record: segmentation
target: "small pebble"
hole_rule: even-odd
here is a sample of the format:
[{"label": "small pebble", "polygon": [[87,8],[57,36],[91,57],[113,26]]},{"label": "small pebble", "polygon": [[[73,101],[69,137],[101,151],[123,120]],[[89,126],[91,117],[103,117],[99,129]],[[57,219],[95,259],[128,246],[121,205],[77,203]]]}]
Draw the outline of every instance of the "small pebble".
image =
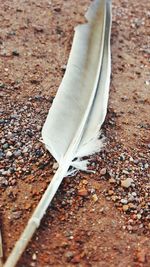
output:
[{"label": "small pebble", "polygon": [[133,197],[136,197],[137,196],[136,192],[133,192],[131,193]]},{"label": "small pebble", "polygon": [[125,155],[123,154],[120,155],[120,160],[123,161],[125,160]]},{"label": "small pebble", "polygon": [[7,158],[13,157],[11,156],[13,155],[11,151],[7,151],[6,155],[6,159]]},{"label": "small pebble", "polygon": [[42,126],[41,125],[37,125],[37,129],[39,132],[42,128]]},{"label": "small pebble", "polygon": [[74,255],[75,254],[71,251],[67,251],[65,254],[65,256],[69,262],[73,257]]},{"label": "small pebble", "polygon": [[121,181],[121,186],[124,188],[129,188],[133,182],[133,179],[132,178],[128,178],[125,180]]},{"label": "small pebble", "polygon": [[83,189],[79,189],[78,191],[78,195],[81,196],[88,196],[88,192],[84,187]]},{"label": "small pebble", "polygon": [[136,209],[136,205],[135,205],[132,203],[127,204],[129,205],[130,209]]},{"label": "small pebble", "polygon": [[129,206],[127,205],[123,205],[122,210],[123,208],[123,212],[124,210],[125,212],[129,210]]},{"label": "small pebble", "polygon": [[14,155],[15,157],[19,157],[21,154],[21,150],[16,150],[15,152],[14,150]]},{"label": "small pebble", "polygon": [[150,85],[150,81],[148,79],[147,81],[146,79],[145,84],[149,86]]},{"label": "small pebble", "polygon": [[100,175],[102,176],[106,174],[107,170],[108,169],[104,168],[100,170]]},{"label": "small pebble", "polygon": [[110,178],[112,179],[109,179],[109,182],[112,184],[116,183],[116,180],[114,178]]},{"label": "small pebble", "polygon": [[1,144],[4,144],[6,141],[3,137],[1,140]]},{"label": "small pebble", "polygon": [[56,161],[53,165],[53,169],[56,170],[58,169],[59,165]]},{"label": "small pebble", "polygon": [[6,178],[2,177],[0,177],[0,187],[3,186],[7,186],[8,184],[8,182]]},{"label": "small pebble", "polygon": [[149,168],[149,164],[147,162],[144,166],[145,169],[148,169]]},{"label": "small pebble", "polygon": [[93,194],[92,197],[93,201],[96,202],[98,201],[98,196],[95,194]]},{"label": "small pebble", "polygon": [[128,200],[126,199],[121,199],[121,203],[123,204],[127,204],[128,202]]},{"label": "small pebble", "polygon": [[127,229],[128,231],[132,231],[133,229],[133,227],[131,225],[127,225]]},{"label": "small pebble", "polygon": [[34,253],[32,256],[32,260],[35,260],[33,261],[37,260],[37,255]]},{"label": "small pebble", "polygon": [[109,190],[108,193],[109,196],[111,196],[115,193],[114,192],[113,190]]},{"label": "small pebble", "polygon": [[28,147],[24,147],[22,152],[25,153],[29,152],[28,151]]},{"label": "small pebble", "polygon": [[142,216],[141,214],[137,214],[136,216],[138,220],[140,220]]},{"label": "small pebble", "polygon": [[3,149],[6,149],[10,146],[8,145],[10,144],[6,143],[4,144],[3,145]]},{"label": "small pebble", "polygon": [[118,197],[116,196],[112,196],[111,198],[115,203],[118,199]]}]

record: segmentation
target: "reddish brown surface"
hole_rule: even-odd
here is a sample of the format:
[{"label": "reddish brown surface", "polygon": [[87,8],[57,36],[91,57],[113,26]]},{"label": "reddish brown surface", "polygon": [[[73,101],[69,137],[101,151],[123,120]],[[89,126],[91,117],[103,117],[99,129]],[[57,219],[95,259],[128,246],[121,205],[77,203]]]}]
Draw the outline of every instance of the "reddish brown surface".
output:
[{"label": "reddish brown surface", "polygon": [[[112,50],[112,81],[111,85],[108,115],[103,129],[107,138],[107,146],[100,154],[92,158],[92,164],[97,171],[95,175],[80,173],[75,177],[65,179],[53,202],[34,237],[25,252],[17,266],[22,267],[36,266],[40,267],[57,266],[98,266],[138,267],[150,265],[150,249],[149,234],[150,224],[148,220],[148,194],[149,184],[148,163],[150,142],[149,137],[149,118],[150,110],[148,94],[150,89],[149,80],[149,58],[148,42],[150,14],[148,12],[150,5],[147,0],[139,1],[125,1],[114,0],[113,5]],[[4,255],[6,259],[43,193],[53,174],[53,168],[54,159],[44,150],[44,146],[39,142],[40,132],[49,108],[63,75],[63,67],[67,61],[72,40],[74,26],[84,21],[83,16],[90,2],[86,0],[46,1],[39,0],[5,1],[0,0],[0,63],[0,77],[2,118],[6,121],[2,122],[2,138],[6,139],[9,147],[5,149],[1,162],[2,168],[6,171],[13,166],[15,170],[10,173],[2,173],[5,179],[0,188],[0,203],[4,251]],[[124,212],[120,201],[126,197],[128,193],[136,193],[135,208]],[[122,189],[120,181],[128,177],[134,180],[134,188]],[[19,146],[18,142],[22,142],[21,147],[21,156],[4,157],[8,150],[14,152]],[[14,120],[11,114],[18,114]],[[10,132],[14,133],[14,137],[10,137]],[[29,151],[23,150],[26,145]],[[109,179],[115,178],[115,182]],[[18,57],[15,51],[19,52]]]}]

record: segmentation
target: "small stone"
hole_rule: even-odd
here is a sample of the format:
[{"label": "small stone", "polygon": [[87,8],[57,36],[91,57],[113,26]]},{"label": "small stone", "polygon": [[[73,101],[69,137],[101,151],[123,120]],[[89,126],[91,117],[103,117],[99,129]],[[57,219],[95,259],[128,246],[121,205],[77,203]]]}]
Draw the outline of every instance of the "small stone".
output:
[{"label": "small stone", "polygon": [[81,196],[88,196],[88,191],[84,188],[78,190],[78,195]]},{"label": "small stone", "polygon": [[110,178],[109,181],[112,185],[113,184],[117,182],[116,181],[114,178]]},{"label": "small stone", "polygon": [[133,197],[136,197],[137,196],[136,192],[133,192],[131,193]]},{"label": "small stone", "polygon": [[104,214],[105,212],[105,210],[103,206],[100,210],[101,211],[99,212]]},{"label": "small stone", "polygon": [[147,162],[144,166],[145,169],[148,169],[149,168],[149,164]]},{"label": "small stone", "polygon": [[35,25],[34,28],[34,32],[37,33],[43,33],[44,31],[43,27],[41,26],[39,26]]},{"label": "small stone", "polygon": [[36,261],[37,259],[37,255],[34,253],[32,256],[32,260]]},{"label": "small stone", "polygon": [[90,191],[91,194],[94,194],[95,193],[95,189],[93,188],[91,188]]},{"label": "small stone", "polygon": [[17,147],[22,147],[22,143],[21,142],[17,142]]},{"label": "small stone", "polygon": [[136,199],[132,196],[131,196],[128,198],[128,202],[132,202]]},{"label": "small stone", "polygon": [[108,193],[109,196],[111,196],[115,193],[114,192],[113,190],[109,190]]},{"label": "small stone", "polygon": [[102,168],[100,172],[101,177],[102,176],[106,174],[107,170],[106,168]]},{"label": "small stone", "polygon": [[4,156],[4,154],[1,150],[0,152],[0,158],[1,160]]},{"label": "small stone", "polygon": [[3,176],[9,176],[10,173],[9,170],[2,170],[2,172],[1,172]]},{"label": "small stone", "polygon": [[59,165],[56,161],[53,165],[53,168],[54,170],[58,169]]},{"label": "small stone", "polygon": [[71,251],[67,251],[65,254],[65,256],[69,262],[73,257],[74,255],[75,254]]},{"label": "small stone", "polygon": [[123,154],[120,155],[120,160],[123,161],[125,160],[125,155]]},{"label": "small stone", "polygon": [[10,146],[8,145],[10,144],[6,143],[4,144],[3,145],[3,149],[6,149]]},{"label": "small stone", "polygon": [[133,182],[133,179],[132,178],[128,178],[125,180],[121,181],[121,186],[125,188],[129,188]]},{"label": "small stone", "polygon": [[41,125],[37,125],[37,129],[39,132],[42,128],[42,126]]},{"label": "small stone", "polygon": [[121,199],[121,203],[126,205],[128,202],[128,200],[126,199]]},{"label": "small stone", "polygon": [[6,178],[2,177],[0,177],[0,187],[3,186],[7,186],[8,184],[8,182]]},{"label": "small stone", "polygon": [[148,79],[147,81],[146,79],[145,84],[149,86],[150,85],[150,81]]},{"label": "small stone", "polygon": [[130,203],[128,204],[130,209],[136,209],[136,206],[132,203]]},{"label": "small stone", "polygon": [[118,197],[116,196],[112,196],[111,198],[115,203],[117,201]]},{"label": "small stone", "polygon": [[93,194],[92,197],[93,201],[96,202],[98,201],[98,196],[95,194]]},{"label": "small stone", "polygon": [[74,263],[80,263],[81,259],[81,255],[77,255],[75,256],[74,256],[71,262]]},{"label": "small stone", "polygon": [[29,152],[28,151],[28,147],[24,147],[22,152],[25,153]]},{"label": "small stone", "polygon": [[132,231],[133,229],[134,228],[130,225],[128,225],[127,228],[128,231]]},{"label": "small stone", "polygon": [[122,174],[130,175],[129,174],[129,172],[128,171],[124,169],[122,172]]},{"label": "small stone", "polygon": [[123,212],[124,210],[125,212],[129,210],[129,206],[127,205],[123,205],[122,210],[123,208]]},{"label": "small stone", "polygon": [[0,83],[0,88],[4,88],[5,86],[5,84],[1,82]]},{"label": "small stone", "polygon": [[137,214],[136,216],[138,220],[140,220],[142,216],[141,214]]},{"label": "small stone", "polygon": [[24,209],[27,210],[31,208],[32,206],[32,204],[31,203],[27,203],[24,205]]},{"label": "small stone", "polygon": [[0,124],[4,124],[5,122],[5,120],[4,119],[0,119]]},{"label": "small stone", "polygon": [[12,179],[11,182],[11,184],[12,186],[16,184],[17,180],[16,182],[16,179]]},{"label": "small stone", "polygon": [[88,181],[84,179],[82,182],[85,186],[86,185],[88,184]]},{"label": "small stone", "polygon": [[13,155],[11,151],[7,151],[6,155],[6,159],[7,158],[13,157],[11,156]]},{"label": "small stone", "polygon": [[16,150],[15,152],[14,150],[14,155],[15,157],[19,157],[21,154],[21,150]]},{"label": "small stone", "polygon": [[4,144],[6,140],[3,138],[1,140],[1,144]]}]

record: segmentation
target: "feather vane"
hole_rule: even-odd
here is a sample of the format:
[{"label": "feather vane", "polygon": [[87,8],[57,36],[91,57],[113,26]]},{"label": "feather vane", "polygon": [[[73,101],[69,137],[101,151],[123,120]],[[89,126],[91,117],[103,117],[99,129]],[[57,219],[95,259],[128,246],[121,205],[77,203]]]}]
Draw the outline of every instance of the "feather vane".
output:
[{"label": "feather vane", "polygon": [[88,156],[101,150],[102,144],[102,140],[99,140],[99,130],[104,120],[106,114],[110,75],[110,53],[109,44],[110,22],[110,1],[100,0],[96,0],[88,11],[86,15],[88,22],[87,24],[76,27],[73,44],[68,63],[66,72],[55,99],[50,110],[42,131],[42,137],[47,148],[53,155],[60,165],[68,165],[67,157],[70,161],[67,170],[70,165],[75,166],[74,159],[79,157]]}]

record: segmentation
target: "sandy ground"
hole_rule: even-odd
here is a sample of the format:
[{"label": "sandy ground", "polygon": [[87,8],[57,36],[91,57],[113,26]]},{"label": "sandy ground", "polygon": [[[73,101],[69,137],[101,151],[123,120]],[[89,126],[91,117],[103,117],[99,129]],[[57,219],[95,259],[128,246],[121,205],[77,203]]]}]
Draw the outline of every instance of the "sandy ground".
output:
[{"label": "sandy ground", "polygon": [[[103,131],[107,139],[107,145],[99,154],[91,158],[91,165],[96,170],[96,174],[78,173],[75,177],[65,178],[57,194],[47,212],[38,230],[18,263],[17,267],[79,266],[118,267],[145,267],[150,265],[150,255],[149,184],[150,176],[149,172],[150,126],[149,118],[150,112],[150,100],[149,96],[150,84],[150,65],[149,61],[150,49],[150,12],[150,3],[145,0],[141,1],[113,0],[112,48],[112,74],[108,112],[106,120],[103,126]],[[3,241],[4,259],[6,259],[50,181],[55,170],[54,160],[40,141],[41,129],[62,78],[72,42],[74,26],[84,21],[84,14],[90,2],[89,0],[67,0],[63,1],[57,0],[50,1],[34,0],[0,0],[0,94],[1,100],[0,107],[1,141],[0,156],[1,160],[0,181],[0,202],[1,226]],[[126,184],[128,178],[133,179],[131,184],[127,189],[123,185],[123,180]]]}]

